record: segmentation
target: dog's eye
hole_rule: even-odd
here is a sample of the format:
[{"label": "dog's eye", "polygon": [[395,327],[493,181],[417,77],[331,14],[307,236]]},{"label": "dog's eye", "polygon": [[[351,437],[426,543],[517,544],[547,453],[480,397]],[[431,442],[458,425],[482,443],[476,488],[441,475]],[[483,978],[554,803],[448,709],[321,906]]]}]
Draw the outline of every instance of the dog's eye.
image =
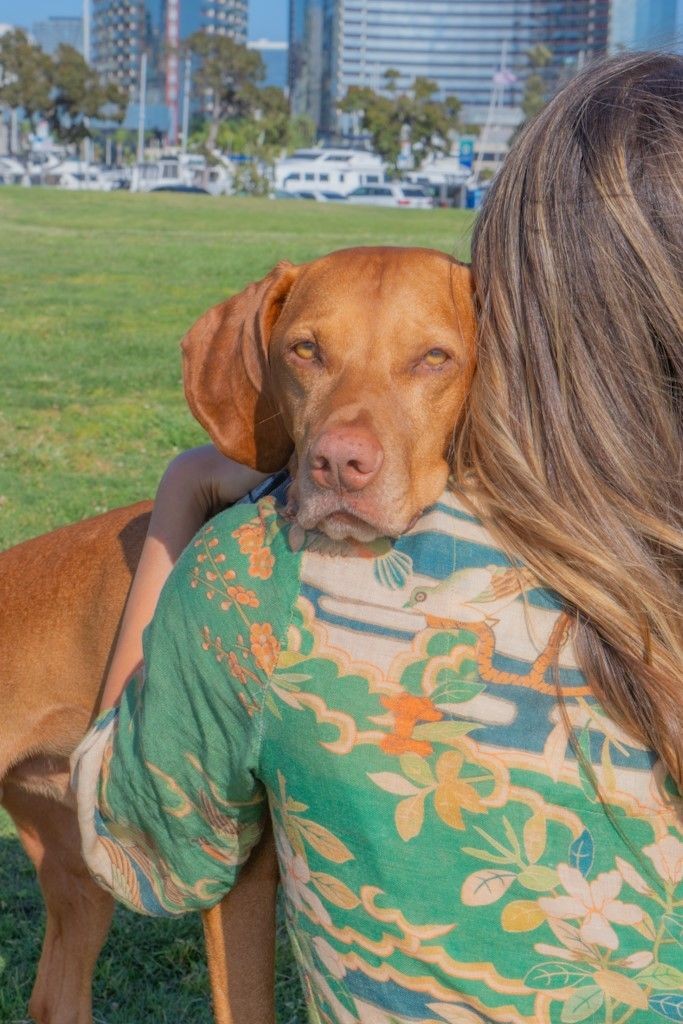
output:
[{"label": "dog's eye", "polygon": [[293,346],[292,351],[300,358],[304,360],[311,360],[316,357],[318,350],[317,345],[311,341],[301,341]]},{"label": "dog's eye", "polygon": [[444,350],[437,348],[433,348],[427,352],[423,358],[423,362],[428,366],[433,367],[437,367],[443,365],[448,360],[449,356]]}]

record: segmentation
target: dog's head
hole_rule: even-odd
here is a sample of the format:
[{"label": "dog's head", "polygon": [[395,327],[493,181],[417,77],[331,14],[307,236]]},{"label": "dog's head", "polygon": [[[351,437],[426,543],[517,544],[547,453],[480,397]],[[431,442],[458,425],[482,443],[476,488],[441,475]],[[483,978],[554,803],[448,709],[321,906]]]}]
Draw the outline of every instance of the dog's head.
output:
[{"label": "dog's head", "polygon": [[366,541],[380,535],[398,536],[439,496],[448,476],[447,452],[469,389],[475,361],[475,325],[469,269],[442,253],[427,249],[377,248],[346,249],[299,266],[281,262],[262,280],[208,311],[183,338],[185,392],[191,409],[219,449],[237,461],[268,473],[283,467],[295,452],[294,502],[297,520],[305,529],[317,528],[336,539],[351,537]]}]

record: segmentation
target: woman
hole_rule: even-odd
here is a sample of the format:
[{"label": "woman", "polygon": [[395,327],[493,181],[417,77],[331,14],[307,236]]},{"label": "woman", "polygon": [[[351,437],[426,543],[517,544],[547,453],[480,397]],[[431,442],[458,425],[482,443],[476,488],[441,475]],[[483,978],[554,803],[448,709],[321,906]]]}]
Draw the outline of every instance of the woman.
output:
[{"label": "woman", "polygon": [[380,562],[350,551],[332,556],[292,543],[274,497],[225,511],[203,530],[172,572],[146,638],[146,685],[128,685],[118,710],[105,713],[81,746],[78,785],[86,856],[93,871],[129,905],[150,913],[176,913],[212,905],[231,888],[269,813],[273,821],[291,936],[313,1021],[352,1022],[648,1022],[682,1013],[683,841],[680,829],[681,751],[681,490],[683,61],[675,57],[643,56],[616,59],[581,73],[525,130],[494,184],[475,232],[473,255],[480,318],[479,363],[465,426],[457,440],[456,484]]}]

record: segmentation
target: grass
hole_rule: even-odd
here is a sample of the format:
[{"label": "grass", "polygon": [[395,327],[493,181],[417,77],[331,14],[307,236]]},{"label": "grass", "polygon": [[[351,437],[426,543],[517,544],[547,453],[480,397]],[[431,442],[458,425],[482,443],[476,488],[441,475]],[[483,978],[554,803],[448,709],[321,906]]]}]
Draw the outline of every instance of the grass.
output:
[{"label": "grass", "polygon": [[[203,939],[199,915],[189,915],[177,920],[157,920],[140,917],[119,907],[96,969],[93,988],[95,1024],[212,1024],[207,973],[203,953]],[[0,807],[0,1023],[5,1024],[27,1024],[26,1008],[40,951],[44,922],[44,908],[31,865],[15,838],[11,821]],[[278,1024],[302,1024],[305,1018],[300,985],[282,924],[278,938],[278,961],[277,994]]]},{"label": "grass", "polygon": [[[62,524],[152,495],[165,463],[178,451],[205,439],[183,404],[178,343],[186,328],[209,306],[266,273],[282,257],[299,263],[340,247],[369,244],[426,245],[467,257],[472,215],[461,211],[402,211],[306,203],[174,195],[81,194],[0,188],[0,437],[0,549]],[[145,920],[120,910],[99,962],[95,980],[95,1015],[99,1024],[208,1024],[211,1020],[200,924],[196,915],[172,922]],[[8,820],[0,810],[0,1022],[23,1022],[42,936],[43,910],[37,885]],[[286,941],[280,940],[277,1001],[279,1024],[297,1024],[304,1019],[300,992]]]}]

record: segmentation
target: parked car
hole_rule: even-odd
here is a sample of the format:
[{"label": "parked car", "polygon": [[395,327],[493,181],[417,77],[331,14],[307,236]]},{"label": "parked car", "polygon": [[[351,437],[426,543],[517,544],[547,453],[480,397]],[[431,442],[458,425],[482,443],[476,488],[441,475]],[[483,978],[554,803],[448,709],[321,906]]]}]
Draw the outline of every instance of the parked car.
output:
[{"label": "parked car", "polygon": [[418,209],[425,209],[433,207],[433,199],[421,188],[412,184],[398,183],[386,183],[379,185],[368,185],[359,187],[348,194],[346,198],[349,203],[393,207],[400,207]]},{"label": "parked car", "polygon": [[212,194],[206,189],[195,185],[175,184],[167,184],[158,186],[150,190],[149,194],[166,192],[171,192],[189,194],[200,194],[207,195]]},{"label": "parked car", "polygon": [[321,202],[332,202],[345,201],[346,197],[340,193],[326,190],[304,190],[291,193],[296,198],[310,200]]}]

